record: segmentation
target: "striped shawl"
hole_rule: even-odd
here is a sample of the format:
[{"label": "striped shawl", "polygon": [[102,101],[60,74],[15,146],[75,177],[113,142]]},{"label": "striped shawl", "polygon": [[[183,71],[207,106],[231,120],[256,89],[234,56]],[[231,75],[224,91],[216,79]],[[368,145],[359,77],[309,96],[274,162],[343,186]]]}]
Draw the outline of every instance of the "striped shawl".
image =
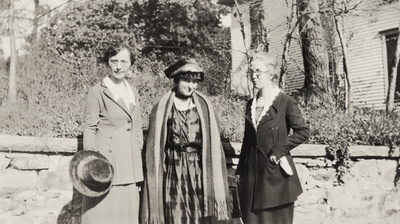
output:
[{"label": "striped shawl", "polygon": [[[224,220],[229,218],[228,202],[229,198],[225,158],[223,148],[220,139],[220,134],[217,120],[210,102],[202,94],[195,92],[193,95],[193,99],[200,117],[202,134],[203,137],[202,142],[202,164],[204,200],[204,216],[219,220]],[[164,196],[163,175],[165,163],[165,146],[167,135],[167,124],[168,116],[172,108],[175,95],[175,91],[169,91],[153,108],[150,117],[149,132],[144,153],[145,165],[145,180],[143,190],[143,197],[141,209],[141,223],[146,224],[164,224]]]}]

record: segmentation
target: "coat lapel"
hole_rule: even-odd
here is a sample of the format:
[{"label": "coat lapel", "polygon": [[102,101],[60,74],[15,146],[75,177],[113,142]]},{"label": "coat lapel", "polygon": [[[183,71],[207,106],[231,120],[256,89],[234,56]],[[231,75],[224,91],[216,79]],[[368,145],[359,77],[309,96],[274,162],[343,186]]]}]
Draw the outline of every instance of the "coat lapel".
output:
[{"label": "coat lapel", "polygon": [[103,88],[104,86],[104,94],[116,104],[128,115],[130,119],[132,119],[131,114],[131,110],[132,112],[134,107],[130,110],[129,111],[125,103],[122,99],[119,99],[117,102],[113,97],[113,96],[111,92],[106,86],[103,81],[102,86]]},{"label": "coat lapel", "polygon": [[254,99],[251,99],[248,104],[246,108],[246,110],[245,117],[247,121],[251,124],[252,124],[252,127],[256,130],[255,124],[253,122],[251,118],[251,104],[253,100]]},{"label": "coat lapel", "polygon": [[269,121],[273,119],[278,111],[279,106],[281,99],[281,94],[283,93],[279,93],[273,102],[271,106],[268,110],[264,117],[261,119],[258,125],[258,127],[259,127]]}]

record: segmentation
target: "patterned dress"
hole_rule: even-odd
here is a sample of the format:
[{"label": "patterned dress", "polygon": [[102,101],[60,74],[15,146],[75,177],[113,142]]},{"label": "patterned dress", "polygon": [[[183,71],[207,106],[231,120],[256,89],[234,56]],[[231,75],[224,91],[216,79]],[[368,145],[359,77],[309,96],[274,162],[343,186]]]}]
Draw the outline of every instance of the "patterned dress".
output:
[{"label": "patterned dress", "polygon": [[196,107],[183,111],[178,110],[174,105],[168,121],[168,141],[165,154],[166,158],[164,171],[165,189],[164,200],[165,204],[165,223],[172,224],[185,224],[204,223],[203,214],[204,205],[203,198],[201,156],[202,136],[200,124],[200,119]]}]

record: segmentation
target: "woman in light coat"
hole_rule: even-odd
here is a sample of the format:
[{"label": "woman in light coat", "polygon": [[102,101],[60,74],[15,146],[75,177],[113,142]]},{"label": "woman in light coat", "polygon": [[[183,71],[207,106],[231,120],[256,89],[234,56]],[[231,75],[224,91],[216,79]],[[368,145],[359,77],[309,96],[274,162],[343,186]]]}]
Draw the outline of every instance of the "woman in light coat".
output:
[{"label": "woman in light coat", "polygon": [[142,161],[141,153],[143,142],[141,116],[140,108],[137,91],[127,82],[126,78],[130,73],[134,58],[132,53],[125,45],[116,45],[110,47],[105,53],[104,62],[109,68],[110,74],[99,83],[90,88],[87,96],[84,119],[85,119],[83,142],[85,150],[94,150],[99,152],[105,156],[110,162],[114,169],[114,175],[112,183],[112,187],[108,193],[99,197],[92,198],[84,196],[82,210],[82,224],[93,223],[113,224],[120,223],[138,223],[139,201],[139,190],[138,183],[143,182]]},{"label": "woman in light coat", "polygon": [[[253,99],[248,101],[245,116],[245,133],[238,166],[236,174],[239,181],[242,217],[245,224],[293,224],[294,202],[302,192],[299,178],[289,151],[308,139],[309,130],[294,99],[282,92],[273,82],[277,78],[276,67],[276,58],[266,53],[258,53],[253,56],[251,63],[252,81],[258,92]],[[293,134],[288,136],[290,129],[294,130]]]}]

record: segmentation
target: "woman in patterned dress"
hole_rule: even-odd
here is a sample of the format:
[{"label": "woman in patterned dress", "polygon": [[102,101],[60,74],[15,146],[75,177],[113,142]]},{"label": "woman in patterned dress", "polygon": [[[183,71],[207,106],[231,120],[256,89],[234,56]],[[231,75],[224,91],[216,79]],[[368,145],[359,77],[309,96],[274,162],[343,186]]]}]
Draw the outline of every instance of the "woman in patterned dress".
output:
[{"label": "woman in patterned dress", "polygon": [[168,78],[174,79],[175,87],[164,96],[154,107],[150,116],[149,134],[147,140],[145,151],[145,181],[143,197],[141,223],[166,223],[170,224],[211,223],[229,218],[228,209],[228,189],[226,171],[225,158],[220,138],[218,123],[212,107],[207,98],[195,91],[198,85],[204,78],[204,72],[193,58],[188,60],[180,60],[164,71]]}]

